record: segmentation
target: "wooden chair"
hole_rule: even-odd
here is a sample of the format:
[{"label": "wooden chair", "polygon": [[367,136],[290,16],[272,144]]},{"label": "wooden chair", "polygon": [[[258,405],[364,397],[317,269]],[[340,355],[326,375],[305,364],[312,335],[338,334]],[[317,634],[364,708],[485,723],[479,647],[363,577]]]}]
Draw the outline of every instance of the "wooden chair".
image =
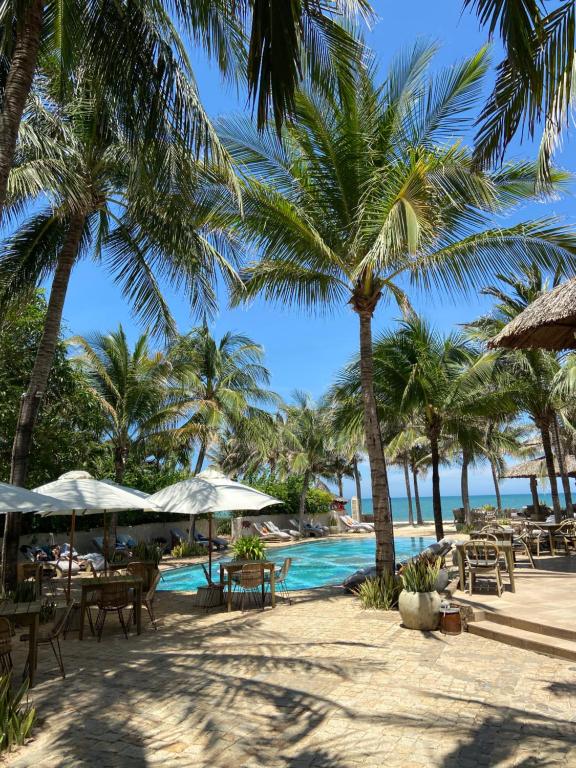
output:
[{"label": "wooden chair", "polygon": [[469,594],[473,594],[476,577],[494,576],[496,581],[498,596],[501,596],[503,586],[500,565],[500,552],[497,543],[485,539],[483,540],[473,540],[466,543],[464,547],[464,553],[469,575],[468,586],[468,590]]},{"label": "wooden chair", "polygon": [[[38,647],[45,645],[50,645],[59,667],[62,678],[65,678],[65,671],[60,643],[60,639],[65,636],[72,613],[75,607],[73,602],[70,602],[65,608],[63,613],[50,629],[46,630],[40,630],[37,641]],[[25,634],[20,637],[20,641],[29,641],[29,635]]]},{"label": "wooden chair", "polygon": [[[142,604],[146,609],[150,618],[151,623],[155,630],[157,629],[153,606],[154,601],[158,584],[161,578],[161,574],[158,570],[154,579],[151,585],[147,591],[143,593]],[[134,612],[132,607],[130,614],[129,624],[134,623]]]},{"label": "wooden chair", "polygon": [[139,562],[131,562],[126,567],[126,572],[133,577],[142,579],[143,585],[143,592],[147,592],[156,580],[160,576],[160,572],[158,568],[151,564]]},{"label": "wooden chair", "polygon": [[264,610],[264,601],[262,596],[262,592],[264,585],[264,575],[262,566],[257,564],[245,564],[242,568],[234,582],[237,591],[241,591],[241,610],[244,611],[244,605],[245,597],[253,598],[256,606],[258,603],[257,597],[260,596],[261,609]]},{"label": "wooden chair", "polygon": [[570,549],[576,549],[576,521],[572,520],[566,520],[552,533],[553,545],[555,552],[559,547],[563,548],[567,556],[570,552]]},{"label": "wooden chair", "polygon": [[13,667],[11,654],[12,648],[12,627],[10,621],[6,618],[0,616],[0,669],[3,674],[9,674]]},{"label": "wooden chair", "polygon": [[97,601],[98,612],[95,625],[98,642],[100,642],[104,626],[108,613],[117,613],[118,617],[126,639],[128,639],[128,625],[124,618],[123,610],[128,607],[130,602],[129,585],[121,580],[116,583],[111,583],[103,585],[99,593]]},{"label": "wooden chair", "polygon": [[532,553],[535,553],[537,557],[540,557],[541,551],[543,549],[550,552],[551,548],[550,544],[551,538],[549,532],[537,525],[529,522],[526,526],[526,539]]}]

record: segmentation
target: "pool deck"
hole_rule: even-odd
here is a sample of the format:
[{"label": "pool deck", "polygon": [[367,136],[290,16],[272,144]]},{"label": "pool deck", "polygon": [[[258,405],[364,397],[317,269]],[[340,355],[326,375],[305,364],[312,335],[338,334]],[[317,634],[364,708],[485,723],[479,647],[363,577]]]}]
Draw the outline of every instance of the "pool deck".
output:
[{"label": "pool deck", "polygon": [[[206,614],[194,608],[190,594],[162,592],[158,597],[159,626],[156,632],[147,624],[143,635],[124,638],[113,616],[108,619],[101,644],[91,637],[80,643],[72,632],[62,645],[68,677],[62,682],[49,649],[41,648],[37,685],[29,697],[38,708],[39,721],[32,741],[7,759],[11,768],[146,768],[156,766],[175,768],[445,768],[576,766],[576,666],[502,645],[468,634],[451,637],[402,629],[397,612],[362,611],[356,599],[331,588],[298,593],[292,606],[281,604],[274,610]],[[20,672],[24,658],[23,643],[15,642],[15,671]]]}]

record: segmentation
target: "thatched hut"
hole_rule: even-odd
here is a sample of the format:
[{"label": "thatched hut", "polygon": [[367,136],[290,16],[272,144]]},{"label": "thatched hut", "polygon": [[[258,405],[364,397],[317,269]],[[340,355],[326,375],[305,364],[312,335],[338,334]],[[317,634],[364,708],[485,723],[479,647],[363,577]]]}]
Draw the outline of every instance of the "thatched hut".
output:
[{"label": "thatched hut", "polygon": [[[524,462],[520,464],[507,468],[502,477],[508,479],[528,478],[530,483],[530,489],[535,510],[539,508],[538,490],[537,483],[539,479],[547,477],[547,470],[545,457],[539,457]],[[570,455],[564,456],[565,471],[568,476],[576,477],[576,458]],[[555,472],[557,476],[561,476],[557,458],[554,457]]]},{"label": "thatched hut", "polygon": [[506,326],[489,343],[489,347],[494,348],[502,347],[519,349],[540,348],[555,350],[572,349],[576,348],[576,277],[540,296]]}]

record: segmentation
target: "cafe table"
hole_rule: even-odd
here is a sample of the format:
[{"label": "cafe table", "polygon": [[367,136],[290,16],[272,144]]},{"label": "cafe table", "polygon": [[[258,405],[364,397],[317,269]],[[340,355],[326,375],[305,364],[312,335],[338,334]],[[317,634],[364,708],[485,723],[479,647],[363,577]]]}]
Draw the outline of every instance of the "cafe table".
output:
[{"label": "cafe table", "polygon": [[[232,592],[233,574],[241,571],[244,565],[258,565],[262,567],[263,572],[268,571],[270,575],[269,579],[271,598],[271,607],[275,608],[275,571],[277,564],[270,561],[238,560],[232,560],[230,561],[219,561],[220,575],[220,583],[223,588],[226,584],[227,590],[227,609],[229,613],[232,609]],[[266,584],[263,578],[262,591],[263,606],[264,605],[265,591]]]},{"label": "cafe table", "polygon": [[[504,556],[506,560],[510,584],[511,591],[515,593],[514,564],[514,552],[512,543],[507,541],[499,541],[497,542],[492,542]],[[455,546],[457,554],[459,571],[459,585],[461,590],[465,590],[465,559],[464,548],[467,541],[456,541]]]},{"label": "cafe table", "polygon": [[8,619],[10,622],[22,624],[28,627],[28,660],[27,664],[30,689],[34,686],[37,663],[37,650],[40,614],[42,607],[42,600],[37,600],[32,602],[16,603],[9,601],[4,601],[0,603],[0,617]]},{"label": "cafe table", "polygon": [[141,619],[142,597],[142,588],[143,582],[141,578],[130,576],[119,575],[115,576],[103,576],[76,578],[72,582],[72,588],[79,587],[81,592],[80,597],[80,609],[79,640],[83,640],[84,630],[84,622],[86,610],[91,606],[97,605],[98,599],[98,593],[105,585],[123,583],[127,584],[132,590],[132,603],[137,634],[141,635],[142,623]]},{"label": "cafe table", "polygon": [[532,526],[536,529],[540,529],[544,531],[548,534],[551,554],[555,555],[556,553],[554,545],[554,536],[556,532],[566,521],[565,519],[559,523],[557,522],[535,522]]}]

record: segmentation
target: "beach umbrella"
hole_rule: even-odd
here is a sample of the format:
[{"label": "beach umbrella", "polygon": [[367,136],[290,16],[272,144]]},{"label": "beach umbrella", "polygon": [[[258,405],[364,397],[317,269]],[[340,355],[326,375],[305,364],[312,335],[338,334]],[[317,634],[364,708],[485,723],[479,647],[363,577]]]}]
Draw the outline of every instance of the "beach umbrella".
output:
[{"label": "beach umbrella", "polygon": [[211,579],[212,565],[212,513],[228,511],[258,511],[268,506],[282,504],[283,502],[251,487],[232,480],[216,470],[210,468],[194,477],[171,485],[148,497],[148,501],[155,504],[166,512],[188,516],[208,513],[209,525],[209,573]]},{"label": "beach umbrella", "polygon": [[[60,476],[57,480],[38,487],[35,491],[55,497],[66,505],[66,511],[48,511],[42,514],[46,516],[67,514],[71,515],[69,565],[68,574],[68,594],[70,594],[72,553],[73,549],[76,515],[101,514],[131,510],[160,511],[158,507],[146,498],[127,491],[105,482],[96,480],[87,473],[70,472]],[[105,548],[105,559],[106,563],[106,545]]]},{"label": "beach umbrella", "polygon": [[576,349],[576,277],[541,295],[501,330],[489,343],[489,348],[513,348],[517,349],[534,348],[541,348],[553,350]]}]

